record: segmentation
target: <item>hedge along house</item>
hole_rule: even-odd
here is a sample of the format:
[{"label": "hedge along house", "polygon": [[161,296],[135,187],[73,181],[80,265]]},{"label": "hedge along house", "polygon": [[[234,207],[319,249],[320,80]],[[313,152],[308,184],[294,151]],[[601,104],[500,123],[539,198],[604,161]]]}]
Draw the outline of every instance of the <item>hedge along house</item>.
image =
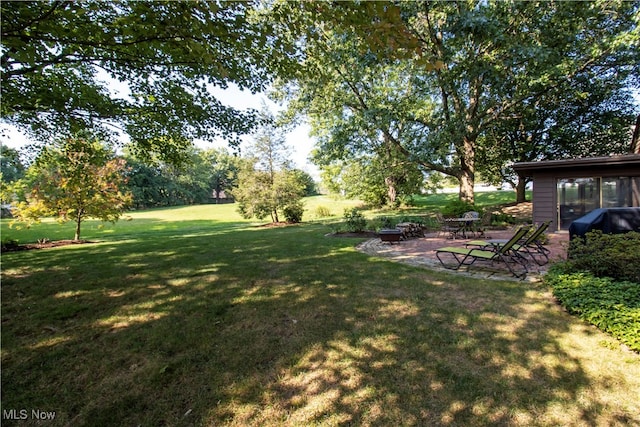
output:
[{"label": "hedge along house", "polygon": [[640,153],[616,156],[533,162],[516,163],[512,168],[522,177],[529,177],[533,179],[533,223],[551,220],[550,231],[567,231],[572,221],[597,208],[628,207],[640,207]]}]

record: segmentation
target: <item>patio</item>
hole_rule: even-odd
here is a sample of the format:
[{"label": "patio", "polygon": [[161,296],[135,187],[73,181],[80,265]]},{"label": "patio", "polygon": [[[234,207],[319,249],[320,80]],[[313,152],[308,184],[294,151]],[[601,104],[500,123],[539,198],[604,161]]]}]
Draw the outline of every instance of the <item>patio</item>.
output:
[{"label": "patio", "polygon": [[[389,258],[395,261],[455,274],[464,274],[471,277],[486,278],[497,280],[516,280],[506,268],[498,263],[492,264],[480,261],[471,266],[464,266],[457,270],[451,270],[444,268],[435,256],[435,249],[447,246],[455,246],[464,247],[466,243],[477,238],[459,239],[453,240],[438,236],[438,233],[430,233],[421,238],[415,238],[401,241],[393,244],[382,242],[380,238],[370,239],[357,246],[357,250],[371,255]],[[539,266],[533,262],[528,265],[529,272],[524,280],[531,282],[537,282],[546,271],[550,264],[558,260],[565,259],[569,240],[569,234],[565,232],[559,233],[545,233],[549,240],[546,246],[551,252],[549,256],[550,263],[543,266]],[[508,239],[513,234],[513,230],[490,230],[483,239]]]}]

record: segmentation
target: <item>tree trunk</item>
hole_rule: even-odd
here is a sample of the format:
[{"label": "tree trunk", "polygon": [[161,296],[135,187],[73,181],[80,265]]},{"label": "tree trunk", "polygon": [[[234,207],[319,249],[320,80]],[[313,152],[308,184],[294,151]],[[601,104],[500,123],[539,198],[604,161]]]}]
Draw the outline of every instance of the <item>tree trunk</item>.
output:
[{"label": "tree trunk", "polygon": [[76,226],[74,240],[77,241],[80,239],[81,225],[82,217],[82,213],[83,212],[79,211],[76,217]]},{"label": "tree trunk", "polygon": [[473,175],[463,171],[459,179],[460,182],[459,199],[470,204],[474,204],[474,190],[473,192],[474,184],[474,180]]},{"label": "tree trunk", "polygon": [[474,205],[474,194],[475,172],[475,161],[474,163],[475,154],[474,147],[476,142],[465,136],[463,144],[463,151],[461,156],[460,154],[460,162],[461,172],[459,178],[460,183],[459,198],[463,201]]},{"label": "tree trunk", "polygon": [[518,181],[516,187],[516,203],[521,203],[526,202],[526,185],[527,183],[526,178],[520,177],[519,176]]},{"label": "tree trunk", "polygon": [[390,205],[394,205],[396,201],[397,195],[397,191],[395,185],[395,181],[392,177],[388,177],[384,179],[387,186],[387,192]]},{"label": "tree trunk", "polygon": [[637,118],[635,128],[633,133],[632,138],[630,149],[630,153],[633,154],[640,154],[640,113]]}]

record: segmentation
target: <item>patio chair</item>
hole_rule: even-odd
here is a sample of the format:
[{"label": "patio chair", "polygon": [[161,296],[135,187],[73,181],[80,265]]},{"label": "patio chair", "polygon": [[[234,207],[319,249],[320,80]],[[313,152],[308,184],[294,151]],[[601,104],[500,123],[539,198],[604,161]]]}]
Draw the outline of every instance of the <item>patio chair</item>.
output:
[{"label": "patio chair", "polygon": [[478,237],[475,235],[479,235],[479,224],[481,221],[480,214],[475,211],[470,211],[463,214],[463,218],[468,218],[474,220],[466,223],[466,231],[469,231],[473,233],[474,237]]},{"label": "patio chair", "polygon": [[459,227],[452,224],[446,221],[444,217],[441,212],[436,212],[436,218],[439,225],[438,236],[440,238],[443,234],[447,238],[451,238],[451,239],[455,238],[456,232],[458,231]]},{"label": "patio chair", "polygon": [[[527,236],[525,235],[520,242],[518,242],[513,246],[513,250],[525,253],[527,255],[537,264],[541,266],[548,263],[550,250],[543,245],[540,241],[540,236],[546,231],[552,221],[546,221],[536,228],[532,233]],[[476,246],[485,249],[489,248],[493,250],[507,243],[508,239],[492,239],[490,240],[477,240],[468,242],[465,246]]]},{"label": "patio chair", "polygon": [[[516,232],[507,242],[502,245],[495,247],[495,250],[489,250],[472,248],[454,247],[445,247],[436,249],[436,256],[444,268],[457,270],[464,265],[470,266],[477,260],[488,261],[492,263],[496,261],[503,262],[508,269],[515,277],[524,279],[528,271],[524,257],[512,248],[530,230],[531,226],[522,226]],[[455,260],[455,264],[448,266],[440,256],[444,254],[451,255],[451,259]],[[523,271],[515,271],[514,266],[519,266]]]},{"label": "patio chair", "polygon": [[492,211],[488,209],[482,214],[481,219],[476,227],[476,232],[479,236],[480,237],[485,238],[486,236],[486,230],[491,224],[492,215],[493,215]]}]

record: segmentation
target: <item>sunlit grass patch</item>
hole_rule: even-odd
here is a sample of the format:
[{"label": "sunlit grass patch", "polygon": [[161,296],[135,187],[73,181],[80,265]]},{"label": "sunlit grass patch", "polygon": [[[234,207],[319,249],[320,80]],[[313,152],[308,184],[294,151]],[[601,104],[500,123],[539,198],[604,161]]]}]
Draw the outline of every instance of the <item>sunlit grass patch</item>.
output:
[{"label": "sunlit grass patch", "polygon": [[59,411],[53,425],[234,425],[239,426],[326,425],[579,425],[583,422],[595,425],[639,424],[637,396],[640,391],[640,357],[624,351],[605,335],[567,314],[554,304],[548,291],[522,282],[478,280],[402,265],[370,257],[353,249],[358,239],[329,238],[322,223],[280,228],[256,228],[242,221],[236,224],[197,220],[188,208],[149,213],[169,225],[162,232],[129,228],[96,245],[8,254],[2,261],[2,352],[3,408],[40,407]]}]

